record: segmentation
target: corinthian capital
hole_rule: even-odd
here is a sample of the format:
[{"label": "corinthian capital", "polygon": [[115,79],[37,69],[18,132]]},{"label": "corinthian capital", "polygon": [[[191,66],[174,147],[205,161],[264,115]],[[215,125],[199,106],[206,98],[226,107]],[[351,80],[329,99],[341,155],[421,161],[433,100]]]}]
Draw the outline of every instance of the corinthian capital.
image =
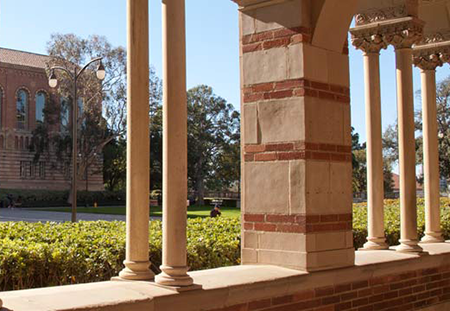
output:
[{"label": "corinthian capital", "polygon": [[387,45],[392,45],[397,49],[406,48],[410,48],[421,40],[423,36],[423,31],[424,23],[420,20],[414,17],[403,17],[355,27],[350,30],[352,36],[352,40],[355,47],[368,52],[377,50],[377,48],[386,48]]},{"label": "corinthian capital", "polygon": [[386,41],[397,49],[410,48],[415,44],[421,41],[422,37],[422,31],[413,27],[399,31],[393,32],[389,34],[386,35]]},{"label": "corinthian capital", "polygon": [[414,46],[413,53],[413,61],[415,66],[423,70],[434,70],[439,67],[446,63],[450,62],[450,41],[442,41],[444,42],[431,43],[419,45]]},{"label": "corinthian capital", "polygon": [[441,59],[443,63],[449,63],[450,65],[450,51],[445,52],[440,54],[440,59]]},{"label": "corinthian capital", "polygon": [[352,37],[351,41],[355,48],[361,50],[365,53],[379,53],[381,49],[386,49],[388,45],[383,39],[382,35],[377,34],[361,36],[352,33]]},{"label": "corinthian capital", "polygon": [[443,64],[443,62],[440,55],[438,54],[430,54],[420,55],[414,54],[413,58],[413,62],[415,66],[423,70],[434,70],[438,67],[441,67]]}]

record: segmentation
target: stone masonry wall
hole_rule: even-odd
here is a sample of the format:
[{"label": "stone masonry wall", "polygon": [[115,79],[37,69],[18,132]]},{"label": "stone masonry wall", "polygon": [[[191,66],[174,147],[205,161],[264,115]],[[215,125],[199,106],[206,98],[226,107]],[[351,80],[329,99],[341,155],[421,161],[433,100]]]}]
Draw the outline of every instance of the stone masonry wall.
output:
[{"label": "stone masonry wall", "polygon": [[450,301],[450,265],[438,267],[405,272],[377,277],[350,283],[343,282],[333,286],[321,287],[300,291],[291,295],[270,298],[213,310],[216,311],[296,311],[300,310],[333,311],[349,310],[354,311],[397,310],[399,311],[418,310],[430,306]]},{"label": "stone masonry wall", "polygon": [[351,150],[350,97],[348,65],[348,44],[339,53],[312,46],[313,29],[308,13],[310,8],[304,0],[277,2],[241,12],[241,51],[243,166],[242,174],[243,184],[243,234],[242,263],[247,264],[272,264],[309,271],[328,269],[352,265],[354,258],[351,225],[352,191],[351,186]]}]

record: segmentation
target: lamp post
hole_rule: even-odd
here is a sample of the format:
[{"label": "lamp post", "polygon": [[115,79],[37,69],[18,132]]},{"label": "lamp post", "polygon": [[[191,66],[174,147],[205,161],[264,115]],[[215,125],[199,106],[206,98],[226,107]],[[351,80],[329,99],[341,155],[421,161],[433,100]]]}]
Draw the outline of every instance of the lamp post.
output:
[{"label": "lamp post", "polygon": [[77,146],[78,115],[77,102],[77,81],[81,74],[86,70],[89,65],[95,62],[99,62],[96,73],[97,78],[102,81],[106,75],[105,69],[102,63],[102,57],[92,59],[90,62],[88,62],[80,71],[76,65],[73,71],[71,71],[66,68],[59,66],[55,66],[50,69],[49,86],[54,89],[58,83],[55,73],[56,70],[60,70],[66,72],[72,81],[73,83],[72,117],[72,167],[72,216],[71,218],[72,222],[76,222],[77,198],[77,173],[78,169],[77,164],[77,153],[78,155]]}]

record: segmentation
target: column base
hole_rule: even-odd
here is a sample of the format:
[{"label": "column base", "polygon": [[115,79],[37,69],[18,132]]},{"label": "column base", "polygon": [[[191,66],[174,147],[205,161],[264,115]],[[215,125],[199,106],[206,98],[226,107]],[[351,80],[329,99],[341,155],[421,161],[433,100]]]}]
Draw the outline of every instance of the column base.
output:
[{"label": "column base", "polygon": [[119,278],[124,280],[149,281],[153,280],[155,278],[155,274],[149,269],[150,263],[149,261],[144,262],[140,262],[130,261],[125,260],[124,263],[126,267],[119,273]]},{"label": "column base", "polygon": [[202,285],[197,284],[193,284],[189,286],[169,286],[163,285],[156,283],[151,283],[158,287],[166,289],[180,293],[183,292],[198,290],[203,288]]},{"label": "column base", "polygon": [[429,253],[423,251],[422,246],[421,248],[418,244],[418,240],[400,240],[400,245],[390,247],[390,249],[392,249],[398,252],[415,254],[422,255],[428,254]]},{"label": "column base", "polygon": [[421,240],[420,243],[428,244],[433,243],[443,243],[445,240],[442,235],[442,232],[426,232],[424,236]]},{"label": "column base", "polygon": [[173,287],[187,287],[193,285],[193,280],[187,273],[189,267],[179,267],[161,266],[160,268],[162,272],[155,277],[155,282],[159,285]]},{"label": "column base", "polygon": [[363,248],[358,249],[358,251],[375,250],[385,250],[389,249],[389,247],[385,241],[385,238],[370,238],[366,239],[368,240],[363,246]]}]

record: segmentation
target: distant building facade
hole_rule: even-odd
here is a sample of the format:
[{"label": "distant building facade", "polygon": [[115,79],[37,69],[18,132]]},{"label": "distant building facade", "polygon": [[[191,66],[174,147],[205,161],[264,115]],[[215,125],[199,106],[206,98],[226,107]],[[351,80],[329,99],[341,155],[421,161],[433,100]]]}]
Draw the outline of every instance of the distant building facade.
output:
[{"label": "distant building facade", "polygon": [[[29,147],[32,137],[32,132],[39,122],[45,122],[43,109],[51,97],[55,96],[48,86],[48,80],[45,69],[49,56],[8,49],[0,48],[0,189],[33,189],[64,190],[69,189],[72,174],[70,162],[57,159],[55,155],[41,156],[39,161],[34,161],[34,154]],[[79,189],[104,190],[101,165],[102,161],[100,160],[84,174],[84,180],[79,180]]]}]

